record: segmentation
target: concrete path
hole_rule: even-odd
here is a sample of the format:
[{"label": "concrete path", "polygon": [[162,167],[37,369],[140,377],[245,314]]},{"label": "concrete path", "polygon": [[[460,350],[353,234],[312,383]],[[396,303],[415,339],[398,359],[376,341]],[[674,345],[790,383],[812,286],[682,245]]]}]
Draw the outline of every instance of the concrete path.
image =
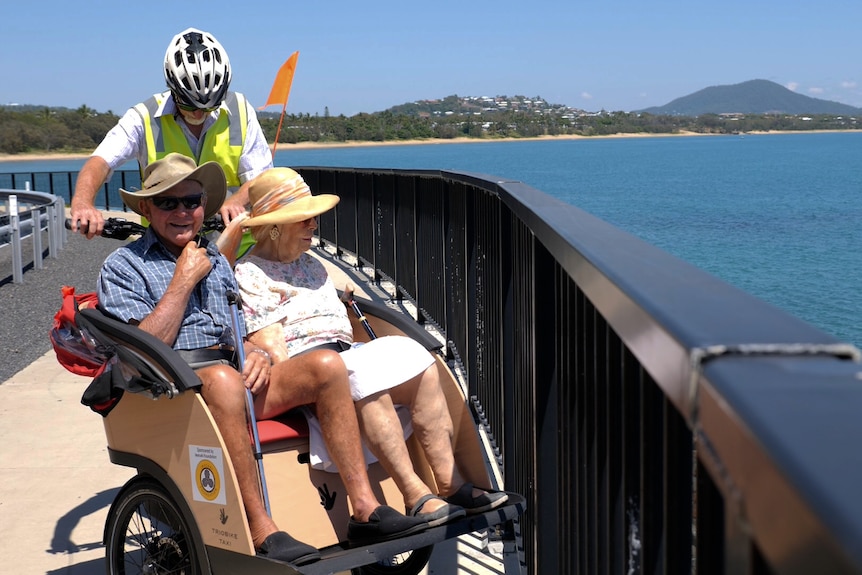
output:
[{"label": "concrete path", "polygon": [[0,491],[0,563],[6,573],[86,575],[104,572],[104,550],[102,532],[108,507],[121,486],[134,474],[134,470],[110,464],[101,418],[80,403],[80,396],[90,380],[70,373],[57,363],[53,350],[0,385],[0,473],[3,487]]}]

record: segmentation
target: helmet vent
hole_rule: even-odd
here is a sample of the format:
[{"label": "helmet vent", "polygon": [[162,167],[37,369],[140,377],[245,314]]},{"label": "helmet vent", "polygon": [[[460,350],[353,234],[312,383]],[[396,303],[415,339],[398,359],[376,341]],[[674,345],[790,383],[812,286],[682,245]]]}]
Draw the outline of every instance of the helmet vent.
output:
[{"label": "helmet vent", "polygon": [[165,60],[165,78],[168,88],[184,102],[193,102],[196,107],[203,108],[218,107],[228,92],[231,77],[229,58],[224,49],[213,36],[194,28],[190,28],[176,36],[168,47]]}]

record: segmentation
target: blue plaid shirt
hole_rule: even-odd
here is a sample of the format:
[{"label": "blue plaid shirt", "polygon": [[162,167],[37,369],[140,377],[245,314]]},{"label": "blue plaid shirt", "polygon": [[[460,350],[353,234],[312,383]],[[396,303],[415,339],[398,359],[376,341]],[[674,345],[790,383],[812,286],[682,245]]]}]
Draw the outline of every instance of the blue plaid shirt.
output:
[{"label": "blue plaid shirt", "polygon": [[[147,232],[139,239],[118,249],[107,257],[101,269],[98,285],[99,307],[108,314],[122,321],[141,321],[151,313],[164,295],[173,276],[176,266],[176,257],[163,246],[152,229],[148,228]],[[228,290],[239,293],[232,269],[227,261],[213,244],[204,239],[201,245],[205,245],[212,264],[211,272],[195,288],[190,296],[179,332],[172,346],[176,349],[189,350],[209,347],[219,344],[236,345],[232,333],[232,313],[226,297]],[[243,315],[239,314],[241,336],[246,335]]]}]

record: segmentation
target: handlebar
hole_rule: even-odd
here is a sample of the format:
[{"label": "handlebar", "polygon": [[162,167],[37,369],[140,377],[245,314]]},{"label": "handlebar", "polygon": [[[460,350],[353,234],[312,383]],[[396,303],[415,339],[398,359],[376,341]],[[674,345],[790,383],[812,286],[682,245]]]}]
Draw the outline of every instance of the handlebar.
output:
[{"label": "handlebar", "polygon": [[[141,235],[147,230],[143,225],[121,218],[110,217],[105,219],[101,237],[122,240],[126,239],[132,235]],[[66,229],[71,230],[71,224],[72,220],[66,217],[65,224]],[[83,226],[84,233],[88,230],[88,226]]]},{"label": "handlebar", "polygon": [[[113,217],[105,218],[101,237],[120,240],[125,240],[134,235],[143,235],[146,230],[146,226],[140,224],[123,218]],[[200,233],[205,234],[212,232],[220,232],[224,230],[225,226],[220,214],[217,214],[212,217],[204,221]],[[71,219],[66,217],[65,224],[66,229],[71,230]],[[87,228],[83,227],[85,233]]]}]

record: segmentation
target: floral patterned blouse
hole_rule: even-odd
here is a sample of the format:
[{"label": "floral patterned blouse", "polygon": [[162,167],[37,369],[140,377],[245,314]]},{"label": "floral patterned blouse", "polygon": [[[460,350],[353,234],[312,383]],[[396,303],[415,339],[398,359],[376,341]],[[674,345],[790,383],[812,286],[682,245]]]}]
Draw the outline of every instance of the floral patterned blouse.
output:
[{"label": "floral patterned blouse", "polygon": [[298,259],[287,264],[250,255],[241,259],[235,266],[235,275],[241,293],[247,330],[250,334],[276,322],[283,324],[288,354],[292,356],[308,348],[340,340],[352,344],[352,330],[345,306],[340,300],[336,290],[323,264],[307,253],[303,253]]}]

